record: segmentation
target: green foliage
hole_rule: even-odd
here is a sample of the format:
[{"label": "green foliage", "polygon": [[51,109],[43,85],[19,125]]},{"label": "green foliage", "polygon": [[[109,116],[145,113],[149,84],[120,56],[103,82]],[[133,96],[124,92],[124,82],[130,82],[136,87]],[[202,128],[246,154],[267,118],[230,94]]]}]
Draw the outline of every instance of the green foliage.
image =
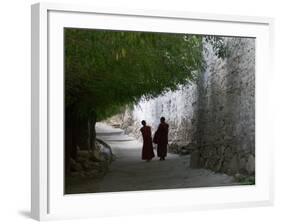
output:
[{"label": "green foliage", "polygon": [[240,183],[242,185],[255,185],[255,176],[249,176],[239,175],[235,177],[236,181]]},{"label": "green foliage", "polygon": [[197,73],[195,72],[202,68],[202,37],[193,35],[140,32],[108,31],[66,28],[64,33],[65,37],[65,105],[66,109],[75,108],[80,116],[86,117],[93,113],[97,114],[99,121],[120,111],[126,104],[135,103],[142,97],[149,99],[157,96],[169,90],[176,90],[179,84],[186,84],[194,79]]},{"label": "green foliage", "polygon": [[205,36],[205,40],[212,45],[214,51],[216,56],[220,57],[218,58],[223,58],[223,59],[229,56],[229,50],[226,45],[226,44],[223,39],[223,37],[217,36]]}]

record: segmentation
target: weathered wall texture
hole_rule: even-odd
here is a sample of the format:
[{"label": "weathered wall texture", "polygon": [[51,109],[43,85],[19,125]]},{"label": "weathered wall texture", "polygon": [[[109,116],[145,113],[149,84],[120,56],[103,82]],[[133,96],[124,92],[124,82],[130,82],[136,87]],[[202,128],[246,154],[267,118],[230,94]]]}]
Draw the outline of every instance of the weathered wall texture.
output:
[{"label": "weathered wall texture", "polygon": [[205,45],[205,58],[207,65],[205,73],[200,78],[198,82],[198,112],[197,141],[200,154],[200,166],[206,167],[215,170],[233,174],[238,172],[252,174],[254,170],[255,140],[255,40],[247,38],[226,38],[227,45],[230,52],[230,56],[224,60],[217,58],[208,44]]},{"label": "weathered wall texture", "polygon": [[141,101],[131,109],[127,109],[124,114],[118,115],[110,119],[112,123],[119,123],[126,133],[133,135],[139,139],[142,139],[140,131],[142,119],[146,121],[148,125],[152,127],[152,135],[155,132],[160,122],[160,117],[162,116],[166,117],[166,121],[169,125],[169,150],[171,151],[178,152],[191,142],[193,142],[196,135],[196,112],[194,109],[197,103],[197,84],[191,84],[191,85],[183,87],[178,90],[173,92],[169,91],[163,95],[148,101],[143,100]]},{"label": "weathered wall texture", "polygon": [[139,130],[141,120],[146,120],[148,125],[152,126],[152,131],[155,132],[161,116],[165,117],[170,126],[169,135],[169,147],[170,151],[181,153],[192,151],[191,165],[195,167],[205,167],[213,170],[230,174],[240,173],[250,175],[254,174],[255,166],[254,162],[255,154],[255,40],[250,38],[225,38],[224,40],[227,45],[230,56],[225,59],[218,58],[215,54],[211,45],[204,42],[204,56],[206,63],[206,69],[204,73],[200,75],[197,82],[173,92],[169,92],[152,100],[146,101],[142,101],[132,109],[127,109],[125,113],[112,118],[111,122],[120,123],[122,127],[126,132],[135,136],[141,139]]}]

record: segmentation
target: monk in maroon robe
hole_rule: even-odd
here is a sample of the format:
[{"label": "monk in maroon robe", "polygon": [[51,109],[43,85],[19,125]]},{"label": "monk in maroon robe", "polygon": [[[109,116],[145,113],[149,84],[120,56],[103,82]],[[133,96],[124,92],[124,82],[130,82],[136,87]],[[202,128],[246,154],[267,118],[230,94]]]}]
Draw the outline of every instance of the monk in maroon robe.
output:
[{"label": "monk in maroon robe", "polygon": [[165,122],[165,118],[161,116],[160,123],[156,132],[155,133],[153,140],[153,142],[157,144],[157,156],[160,157],[160,160],[165,160],[165,158],[167,155],[168,136],[168,131],[169,125]]},{"label": "monk in maroon robe", "polygon": [[144,120],[141,122],[143,126],[140,130],[142,134],[143,140],[142,156],[142,160],[150,161],[155,155],[154,155],[152,142],[151,127],[146,125],[146,123]]}]

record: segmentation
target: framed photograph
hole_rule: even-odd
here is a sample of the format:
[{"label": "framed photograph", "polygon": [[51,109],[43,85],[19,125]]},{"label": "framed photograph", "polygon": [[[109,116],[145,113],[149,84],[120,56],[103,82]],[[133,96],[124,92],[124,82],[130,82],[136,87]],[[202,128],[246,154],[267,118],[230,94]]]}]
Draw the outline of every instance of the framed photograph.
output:
[{"label": "framed photograph", "polygon": [[129,214],[175,212],[197,209],[271,205],[273,201],[273,160],[270,130],[270,112],[267,92],[270,88],[272,79],[271,67],[273,43],[273,20],[269,18],[179,12],[98,8],[86,6],[39,3],[32,6],[32,188],[31,209],[32,217],[38,220],[124,215]]}]

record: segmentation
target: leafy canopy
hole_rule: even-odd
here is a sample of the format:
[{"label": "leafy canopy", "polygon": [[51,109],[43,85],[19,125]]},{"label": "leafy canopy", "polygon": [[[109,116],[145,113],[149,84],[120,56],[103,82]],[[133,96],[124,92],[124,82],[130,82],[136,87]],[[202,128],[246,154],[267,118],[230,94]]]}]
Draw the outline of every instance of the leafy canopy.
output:
[{"label": "leafy canopy", "polygon": [[180,84],[186,84],[194,79],[197,73],[202,67],[203,63],[202,54],[202,37],[194,35],[161,33],[139,32],[111,31],[82,29],[66,28],[64,32],[65,38],[65,105],[66,109],[76,110],[80,116],[88,117],[94,111],[100,120],[112,115],[120,110],[123,106],[131,103],[135,103],[142,97],[149,99],[157,96],[168,90],[176,90]]}]

